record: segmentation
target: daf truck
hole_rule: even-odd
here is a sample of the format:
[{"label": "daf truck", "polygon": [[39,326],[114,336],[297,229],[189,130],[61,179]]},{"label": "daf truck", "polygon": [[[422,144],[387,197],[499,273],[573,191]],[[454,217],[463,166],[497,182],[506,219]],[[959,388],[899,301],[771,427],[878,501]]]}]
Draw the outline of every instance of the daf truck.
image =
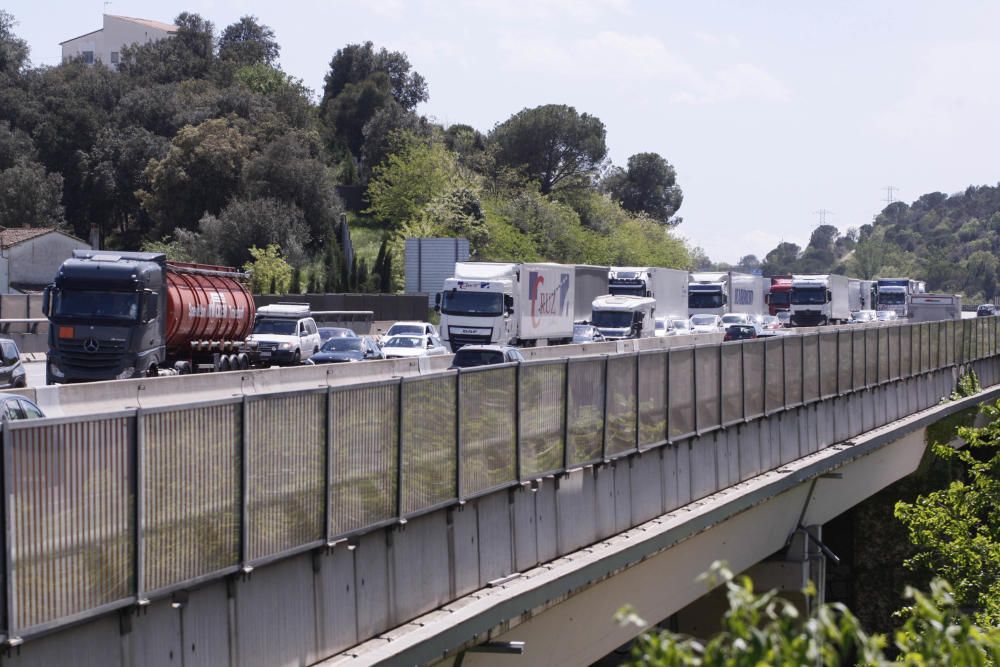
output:
[{"label": "daf truck", "polygon": [[688,287],[688,315],[705,314],[723,315],[729,313],[763,314],[764,310],[765,278],[757,276],[733,272],[722,272],[718,273],[692,273]]},{"label": "daf truck", "polygon": [[655,299],[658,317],[671,316],[686,317],[688,306],[688,293],[689,275],[688,271],[658,267],[611,267],[609,271],[608,293],[617,296],[628,296],[647,297]]},{"label": "daf truck", "polygon": [[792,280],[790,321],[793,326],[817,326],[846,323],[850,317],[849,278],[841,275],[826,274],[822,275],[793,275]]},{"label": "daf truck", "polygon": [[445,280],[436,308],[441,313],[440,330],[443,339],[454,352],[468,344],[489,344],[531,346],[564,343],[572,340],[574,321],[589,319],[592,300],[607,291],[607,267],[576,266],[547,263],[524,263],[459,262],[455,266],[454,276]]},{"label": "daf truck", "polygon": [[657,310],[657,301],[651,297],[612,295],[604,295],[593,300],[592,307],[591,324],[608,340],[650,337],[655,336],[655,314]]},{"label": "daf truck", "polygon": [[790,298],[792,283],[792,277],[790,276],[774,276],[769,278],[770,282],[770,289],[765,298],[770,315],[776,315],[781,312],[790,310]]}]

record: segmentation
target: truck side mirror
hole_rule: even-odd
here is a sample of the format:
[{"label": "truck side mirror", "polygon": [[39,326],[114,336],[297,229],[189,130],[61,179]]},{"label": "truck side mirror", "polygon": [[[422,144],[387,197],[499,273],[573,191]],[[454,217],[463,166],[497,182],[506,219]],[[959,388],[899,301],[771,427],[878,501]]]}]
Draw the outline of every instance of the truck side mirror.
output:
[{"label": "truck side mirror", "polygon": [[48,317],[50,313],[51,303],[51,295],[53,287],[54,286],[50,285],[44,288],[42,300],[42,306],[41,306],[43,314]]},{"label": "truck side mirror", "polygon": [[503,296],[505,311],[508,315],[512,315],[514,311],[514,298],[510,295],[505,295]]},{"label": "truck side mirror", "polygon": [[764,302],[767,305],[771,304],[770,303],[770,293],[766,294],[765,293]]},{"label": "truck side mirror", "polygon": [[440,292],[435,294],[435,300],[434,311],[440,313],[441,309],[441,304],[442,296]]},{"label": "truck side mirror", "polygon": [[724,294],[722,296],[722,305],[726,305],[728,302],[728,296]]},{"label": "truck side mirror", "polygon": [[826,298],[827,302],[831,302],[832,300],[832,294],[831,290],[827,290],[826,293]]},{"label": "truck side mirror", "polygon": [[145,290],[143,297],[143,309],[142,320],[144,323],[154,321],[158,315],[158,293],[153,291]]}]

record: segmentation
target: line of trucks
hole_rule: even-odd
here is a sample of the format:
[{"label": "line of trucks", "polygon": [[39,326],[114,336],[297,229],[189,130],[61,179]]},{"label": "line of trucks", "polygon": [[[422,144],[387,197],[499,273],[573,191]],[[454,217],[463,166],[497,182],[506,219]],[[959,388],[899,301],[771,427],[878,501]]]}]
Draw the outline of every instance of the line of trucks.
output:
[{"label": "line of trucks", "polygon": [[[233,268],[167,261],[164,254],[79,250],[60,267],[53,283],[45,290],[43,309],[50,321],[47,381],[51,383],[104,380],[244,368],[276,360],[303,361],[320,345],[308,307],[269,306],[256,309],[244,274]],[[867,309],[873,302],[907,317],[913,296],[924,292],[922,283],[907,279],[860,281],[838,275],[803,275],[769,278],[733,272],[696,273],[659,267],[615,267],[537,263],[460,262],[436,299],[442,338],[454,350],[469,344],[551,345],[571,342],[576,322],[589,322],[610,340],[654,336],[656,316],[686,317],[697,314],[758,313],[790,310],[793,325],[810,326],[848,321],[852,311]]]}]

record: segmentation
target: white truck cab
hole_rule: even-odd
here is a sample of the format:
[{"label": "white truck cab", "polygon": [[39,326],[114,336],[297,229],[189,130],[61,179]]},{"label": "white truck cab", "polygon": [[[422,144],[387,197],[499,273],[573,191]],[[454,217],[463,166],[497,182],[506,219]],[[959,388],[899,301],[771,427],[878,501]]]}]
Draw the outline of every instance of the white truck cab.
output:
[{"label": "white truck cab", "polygon": [[277,303],[260,307],[256,312],[253,330],[246,342],[253,363],[266,364],[270,363],[296,365],[309,358],[320,349],[322,342],[308,304]]},{"label": "white truck cab", "polygon": [[591,324],[596,327],[607,340],[650,337],[655,336],[655,319],[656,299],[647,297],[604,295],[593,300],[592,305]]}]

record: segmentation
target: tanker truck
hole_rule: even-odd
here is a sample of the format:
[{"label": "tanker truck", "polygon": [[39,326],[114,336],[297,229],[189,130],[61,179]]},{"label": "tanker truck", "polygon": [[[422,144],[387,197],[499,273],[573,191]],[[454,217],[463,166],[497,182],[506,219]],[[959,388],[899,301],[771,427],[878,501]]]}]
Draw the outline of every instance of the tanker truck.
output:
[{"label": "tanker truck", "polygon": [[243,344],[254,323],[255,305],[251,294],[244,282],[248,275],[228,267],[167,261],[163,253],[75,250],[72,257],[62,264],[53,283],[44,290],[43,311],[50,321],[46,376],[47,384],[122,379],[213,370],[245,369],[251,365]]}]

